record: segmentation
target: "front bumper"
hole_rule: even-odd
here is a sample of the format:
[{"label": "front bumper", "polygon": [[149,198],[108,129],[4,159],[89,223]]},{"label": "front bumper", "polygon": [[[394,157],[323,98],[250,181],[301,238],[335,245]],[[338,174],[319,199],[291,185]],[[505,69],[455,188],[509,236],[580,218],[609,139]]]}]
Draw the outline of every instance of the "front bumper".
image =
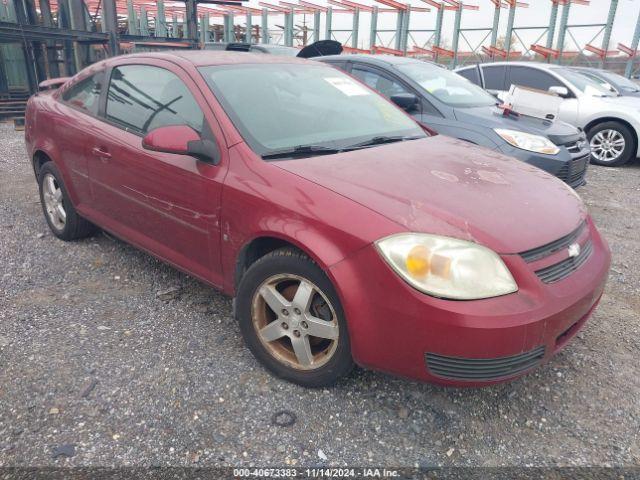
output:
[{"label": "front bumper", "polygon": [[539,154],[527,151],[514,147],[506,142],[498,148],[501,153],[508,155],[535,166],[557,177],[562,180],[573,188],[578,188],[586,183],[585,178],[590,158],[590,151],[588,147],[579,149],[572,149],[570,150],[563,146],[558,154],[554,155]]},{"label": "front bumper", "polygon": [[[348,322],[353,358],[362,366],[424,381],[449,385],[478,386],[500,382],[520,376],[551,357],[566,344],[585,323],[602,295],[610,263],[610,250],[589,219],[588,226],[593,249],[587,261],[569,276],[553,284],[544,284],[520,255],[502,255],[519,286],[519,292],[490,299],[470,301],[452,301],[430,297],[410,287],[382,260],[374,247],[370,246],[331,267],[330,274],[338,290]],[[505,364],[515,365],[513,370],[499,370]],[[479,375],[466,375],[466,365]],[[463,372],[457,376],[450,373]]]}]

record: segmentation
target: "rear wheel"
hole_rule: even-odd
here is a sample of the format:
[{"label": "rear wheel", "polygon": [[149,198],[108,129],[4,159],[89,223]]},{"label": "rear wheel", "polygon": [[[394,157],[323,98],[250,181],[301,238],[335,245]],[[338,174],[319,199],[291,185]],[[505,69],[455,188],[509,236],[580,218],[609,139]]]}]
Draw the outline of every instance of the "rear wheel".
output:
[{"label": "rear wheel", "polygon": [[90,222],[79,216],[71,202],[59,171],[53,162],[49,161],[42,166],[39,172],[39,186],[41,202],[45,218],[53,234],[57,237],[63,240],[73,240],[85,237],[93,233],[95,228]]},{"label": "rear wheel", "polygon": [[247,270],[240,284],[236,301],[238,318],[244,339],[256,358],[277,376],[307,387],[319,387],[332,384],[353,368],[347,329],[340,301],[328,277],[311,259],[297,250],[287,248],[275,251],[258,260]]},{"label": "rear wheel", "polygon": [[588,134],[591,150],[591,162],[595,164],[607,166],[618,166],[626,163],[633,158],[635,151],[635,143],[634,138],[629,128],[618,122],[612,121],[610,122],[604,122],[595,126],[589,130]]}]

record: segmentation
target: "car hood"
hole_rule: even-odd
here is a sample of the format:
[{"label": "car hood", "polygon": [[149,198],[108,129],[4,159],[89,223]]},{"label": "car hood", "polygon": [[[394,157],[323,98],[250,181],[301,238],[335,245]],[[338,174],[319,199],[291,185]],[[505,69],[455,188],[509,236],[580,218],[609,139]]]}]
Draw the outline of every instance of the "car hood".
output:
[{"label": "car hood", "polygon": [[586,215],[584,206],[577,196],[559,180],[539,169],[491,150],[444,136],[436,136],[423,139],[395,143],[338,154],[272,162],[276,166],[322,186],[363,205],[400,225],[408,231],[446,235],[478,242],[500,253],[517,253],[537,247],[558,239],[574,230]]},{"label": "car hood", "polygon": [[619,96],[613,97],[599,97],[584,95],[581,100],[589,102],[589,110],[595,111],[599,108],[609,108],[619,110],[623,110],[628,113],[632,113],[640,115],[640,113],[636,113],[640,110],[640,97]]},{"label": "car hood", "polygon": [[579,129],[567,123],[560,121],[551,121],[524,115],[517,116],[513,115],[505,116],[502,110],[496,107],[490,106],[486,107],[455,108],[454,113],[457,120],[468,123],[477,124],[491,128],[500,128],[524,131],[525,132],[545,136],[551,139],[554,143],[559,144],[567,143],[566,139],[580,135]]},{"label": "car hood", "polygon": [[636,112],[640,109],[640,97],[632,96],[616,96],[612,97],[593,97],[604,103],[613,106],[618,109],[619,108],[623,108],[628,110],[632,110]]}]

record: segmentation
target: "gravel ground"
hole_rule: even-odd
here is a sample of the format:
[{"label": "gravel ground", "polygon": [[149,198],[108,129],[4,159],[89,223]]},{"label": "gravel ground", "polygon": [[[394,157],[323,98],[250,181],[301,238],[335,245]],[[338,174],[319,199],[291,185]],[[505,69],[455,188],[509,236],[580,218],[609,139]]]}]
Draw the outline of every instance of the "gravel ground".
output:
[{"label": "gravel ground", "polygon": [[[122,242],[103,235],[73,243],[60,242],[49,233],[40,209],[36,184],[24,150],[22,133],[0,124],[0,466],[82,466],[353,465],[433,466],[437,465],[636,466],[640,465],[640,376],[636,367],[640,350],[640,270],[636,261],[640,256],[640,162],[620,168],[591,167],[588,185],[580,191],[613,251],[613,266],[602,304],[582,332],[554,360],[518,381],[485,389],[454,389],[416,383],[360,369],[332,389],[308,390],[272,378],[246,350],[231,314],[231,300]],[[272,424],[273,415],[284,408],[296,414],[295,424],[284,427]]]}]

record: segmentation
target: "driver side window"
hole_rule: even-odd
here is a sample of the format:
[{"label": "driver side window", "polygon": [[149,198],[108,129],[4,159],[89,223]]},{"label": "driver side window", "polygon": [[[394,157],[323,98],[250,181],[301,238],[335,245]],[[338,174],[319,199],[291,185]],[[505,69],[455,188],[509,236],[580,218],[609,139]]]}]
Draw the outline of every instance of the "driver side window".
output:
[{"label": "driver side window", "polygon": [[158,127],[172,125],[188,125],[198,132],[202,132],[204,118],[203,113],[187,86],[173,73],[163,68],[144,65],[126,65],[113,68],[111,75],[107,99],[106,112],[106,118],[111,121],[134,133],[143,134]]},{"label": "driver side window", "polygon": [[548,91],[550,87],[555,86],[562,87],[566,87],[562,82],[546,72],[533,68],[518,66],[509,66],[509,75],[510,85],[515,85],[544,91]]},{"label": "driver side window", "polygon": [[371,70],[356,66],[354,66],[351,73],[361,81],[384,96],[389,98],[393,95],[406,93],[410,93],[402,84],[386,76]]}]

